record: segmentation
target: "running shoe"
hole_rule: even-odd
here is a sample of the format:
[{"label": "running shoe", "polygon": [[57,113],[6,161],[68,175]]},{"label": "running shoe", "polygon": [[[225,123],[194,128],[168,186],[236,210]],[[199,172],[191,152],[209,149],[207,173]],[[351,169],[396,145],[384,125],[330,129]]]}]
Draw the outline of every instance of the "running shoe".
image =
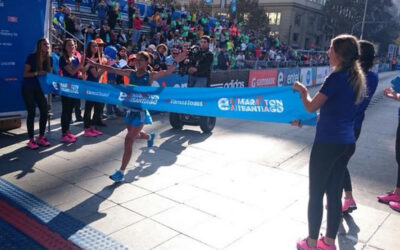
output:
[{"label": "running shoe", "polygon": [[43,136],[39,136],[41,137],[37,138],[36,143],[42,146],[50,146],[50,142]]},{"label": "running shoe", "polygon": [[91,128],[91,132],[96,134],[99,135],[103,135],[103,132],[100,131],[94,128]]},{"label": "running shoe", "polygon": [[337,249],[335,245],[329,245],[325,243],[324,238],[325,237],[321,237],[317,242],[317,249],[322,250],[335,250]]},{"label": "running shoe", "polygon": [[88,128],[84,130],[84,134],[83,135],[87,137],[96,137],[97,135],[97,134],[93,132],[90,128]]},{"label": "running shoe", "polygon": [[147,147],[149,147],[149,148],[153,146],[154,142],[155,134],[155,132],[151,132],[150,135],[149,139],[147,141]]},{"label": "running shoe", "polygon": [[390,204],[388,203],[392,201],[395,202],[400,202],[400,196],[395,194],[393,191],[391,192],[386,193],[388,194],[377,196],[379,202],[385,203],[386,204]]},{"label": "running shoe", "polygon": [[34,139],[30,139],[27,144],[27,146],[31,149],[38,149],[39,147],[39,146],[35,141]]},{"label": "running shoe", "polygon": [[396,202],[390,201],[389,204],[390,207],[395,210],[399,212],[400,212],[400,202]]},{"label": "running shoe", "polygon": [[357,207],[357,206],[354,199],[352,198],[348,199],[344,199],[344,201],[342,207],[342,212],[345,213],[350,213],[358,208]]},{"label": "running shoe", "polygon": [[67,143],[72,143],[76,142],[76,139],[74,139],[71,137],[67,135],[62,135],[61,137],[61,141]]},{"label": "running shoe", "polygon": [[77,140],[77,136],[73,135],[70,131],[67,131],[67,136],[75,140],[76,141]]},{"label": "running shoe", "polygon": [[303,238],[305,239],[300,239],[298,240],[296,245],[298,250],[318,250],[318,248],[316,247],[310,247],[307,242],[307,239],[309,238]]},{"label": "running shoe", "polygon": [[116,182],[121,182],[125,180],[124,178],[124,174],[119,170],[116,170],[114,174],[110,175],[109,178]]},{"label": "running shoe", "polygon": [[108,114],[107,117],[107,119],[112,120],[119,118],[115,115],[117,114]]}]

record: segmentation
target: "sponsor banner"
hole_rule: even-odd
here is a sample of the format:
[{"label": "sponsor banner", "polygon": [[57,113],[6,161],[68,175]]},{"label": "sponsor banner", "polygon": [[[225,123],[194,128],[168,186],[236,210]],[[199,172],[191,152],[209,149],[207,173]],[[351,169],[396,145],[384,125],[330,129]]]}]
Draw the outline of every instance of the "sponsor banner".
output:
[{"label": "sponsor banner", "polygon": [[316,84],[317,70],[316,66],[315,68],[314,66],[312,69],[312,85],[315,86]]},{"label": "sponsor banner", "polygon": [[316,75],[316,84],[318,85],[323,84],[326,78],[330,73],[331,72],[331,68],[328,66],[324,66],[322,67],[317,67],[316,70],[317,74]]},{"label": "sponsor banner", "polygon": [[248,83],[249,87],[263,87],[276,86],[277,84],[277,69],[271,69],[269,70],[251,70],[249,73]]},{"label": "sponsor banner", "polygon": [[277,86],[289,86],[294,84],[294,82],[299,81],[300,81],[300,69],[298,68],[283,68],[278,70],[277,82]]},{"label": "sponsor banner", "polygon": [[316,113],[308,113],[304,108],[298,92],[294,92],[291,87],[258,88],[171,88],[116,85],[103,84],[63,77],[52,74],[48,74],[40,78],[41,87],[45,93],[55,92],[60,95],[81,99],[119,105],[129,108],[144,109],[159,111],[181,113],[197,115],[232,118],[258,121],[288,123],[294,120],[300,119],[304,124],[312,125],[316,125]]},{"label": "sponsor banner", "polygon": [[33,1],[19,0],[0,0],[0,66],[0,113],[7,114],[11,112],[20,113],[26,109],[21,94],[21,87],[26,57],[34,51],[37,40],[45,36],[44,31],[46,15],[46,10],[50,5],[50,0],[37,0]]},{"label": "sponsor banner", "polygon": [[171,74],[165,77],[161,78],[160,78],[154,81],[153,80],[152,86],[155,87],[187,87],[188,80],[188,76],[186,75],[182,76],[178,74]]},{"label": "sponsor banner", "polygon": [[300,73],[300,82],[304,84],[306,86],[312,86],[313,82],[312,69],[311,67],[306,67],[308,68],[301,68]]},{"label": "sponsor banner", "polygon": [[248,69],[243,71],[224,71],[212,72],[211,74],[209,86],[211,87],[218,88],[243,88],[248,86],[249,73]]}]

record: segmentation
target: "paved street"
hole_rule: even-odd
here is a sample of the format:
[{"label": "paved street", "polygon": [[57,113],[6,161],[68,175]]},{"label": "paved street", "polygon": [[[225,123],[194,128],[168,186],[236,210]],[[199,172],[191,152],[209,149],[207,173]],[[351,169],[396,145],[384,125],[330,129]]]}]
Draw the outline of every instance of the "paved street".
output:
[{"label": "paved street", "polygon": [[[60,143],[60,101],[55,101],[55,118],[52,122],[49,137],[51,147],[33,151],[26,148],[26,127],[0,134],[0,177],[7,180],[135,250],[199,250],[214,249],[237,250],[278,249],[295,249],[296,239],[307,236],[308,162],[315,131],[314,127],[295,128],[289,125],[228,119],[217,119],[217,125],[212,134],[202,134],[199,127],[185,126],[181,132],[170,128],[167,114],[157,114],[153,116],[154,124],[144,128],[147,133],[154,130],[157,134],[154,147],[147,149],[145,141],[139,141],[134,146],[134,154],[130,164],[125,183],[116,186],[107,176],[120,166],[125,133],[123,119],[106,121],[105,134],[96,138],[83,138],[83,123],[75,123],[71,126],[72,132],[80,135],[76,144],[66,145]],[[382,90],[398,72],[380,73],[380,83],[367,114],[356,152],[349,165],[358,209],[344,218],[337,242],[340,250],[378,249],[393,250],[400,249],[400,214],[377,202],[376,196],[394,188],[397,171],[394,149],[399,103],[383,97]],[[322,233],[326,225],[324,218]]]}]

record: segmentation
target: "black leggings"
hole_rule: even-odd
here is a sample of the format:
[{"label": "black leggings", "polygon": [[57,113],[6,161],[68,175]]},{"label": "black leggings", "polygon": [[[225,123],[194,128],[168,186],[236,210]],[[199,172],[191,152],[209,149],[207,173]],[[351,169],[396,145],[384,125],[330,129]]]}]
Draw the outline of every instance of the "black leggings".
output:
[{"label": "black leggings", "polygon": [[397,180],[396,187],[399,188],[400,188],[400,118],[399,120],[397,129],[396,138],[396,144],[395,148],[396,152],[396,160],[398,165]]},{"label": "black leggings", "polygon": [[96,102],[96,105],[95,103],[94,108],[93,121],[94,125],[95,125],[102,122],[102,117],[100,116],[102,116],[105,104],[103,103]]},{"label": "black leggings", "polygon": [[[84,128],[86,129],[92,126],[96,125],[94,119],[96,115],[99,115],[95,112],[100,109],[98,107],[96,110],[96,106],[100,105],[100,103],[87,100],[85,102],[84,119]],[[94,112],[93,119],[90,117],[92,117],[91,113],[93,107],[94,108]]]},{"label": "black leggings", "polygon": [[[349,192],[353,191],[352,190],[352,187],[350,174],[347,166],[349,161],[355,152],[356,147],[353,148],[347,152],[346,153],[347,160],[346,165],[345,174],[344,178],[343,187],[344,191]],[[354,134],[357,142],[361,132],[361,129],[354,129]]]},{"label": "black leggings", "polygon": [[61,97],[62,105],[61,124],[62,129],[62,133],[63,135],[67,133],[67,131],[69,131],[70,122],[72,118],[72,113],[73,109],[76,104],[76,101],[77,99],[64,96]]},{"label": "black leggings", "polygon": [[328,203],[327,230],[326,236],[330,238],[335,238],[338,230],[342,215],[341,206],[341,197],[344,174],[346,166],[346,157],[345,153],[355,147],[355,144],[336,144],[314,143],[311,153],[309,171],[309,196],[308,213],[309,235],[310,239],[318,239],[323,213],[323,197],[326,192]]},{"label": "black leggings", "polygon": [[29,139],[34,139],[34,125],[35,111],[36,113],[35,107],[35,103],[38,106],[40,113],[39,127],[40,135],[44,135],[46,126],[47,116],[48,116],[47,103],[46,99],[41,89],[34,89],[22,87],[22,96],[24,100],[27,112],[27,118],[26,122],[28,133]]}]

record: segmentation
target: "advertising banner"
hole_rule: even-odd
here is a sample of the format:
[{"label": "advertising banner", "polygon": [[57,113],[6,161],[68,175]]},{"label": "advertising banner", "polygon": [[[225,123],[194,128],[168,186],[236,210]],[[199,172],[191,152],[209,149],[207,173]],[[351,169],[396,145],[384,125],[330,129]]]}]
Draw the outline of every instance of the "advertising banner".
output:
[{"label": "advertising banner", "polygon": [[33,5],[25,0],[0,0],[0,92],[0,119],[6,119],[10,117],[24,114],[25,108],[21,93],[21,87],[26,57],[34,51],[37,40],[45,36],[44,29],[46,22],[46,14],[50,5],[50,0],[36,0]]},{"label": "advertising banner", "polygon": [[54,92],[60,95],[81,99],[119,105],[129,108],[140,109],[208,116],[232,118],[259,121],[285,123],[300,119],[304,124],[315,125],[316,121],[316,113],[308,113],[304,108],[298,92],[294,92],[291,87],[255,88],[175,88],[127,86],[123,85],[109,85],[63,77],[52,74],[48,74],[39,78],[42,90],[46,93]]},{"label": "advertising banner", "polygon": [[277,69],[272,69],[268,70],[251,70],[249,73],[248,87],[263,87],[276,86],[277,84]]},{"label": "advertising banner", "polygon": [[331,68],[328,66],[324,66],[320,67],[317,67],[316,82],[317,85],[323,84],[326,78],[330,73],[331,72]]},{"label": "advertising banner", "polygon": [[302,83],[306,86],[312,86],[313,82],[312,72],[312,68],[310,67],[306,67],[308,68],[301,68],[300,75],[300,82]]},{"label": "advertising banner", "polygon": [[289,86],[294,84],[294,82],[299,81],[300,81],[300,69],[298,68],[280,68],[282,69],[278,69],[277,86]]},{"label": "advertising banner", "polygon": [[249,72],[248,70],[244,70],[240,71],[224,71],[212,72],[211,75],[210,84],[209,82],[210,87],[219,88],[243,88],[248,86]]}]

